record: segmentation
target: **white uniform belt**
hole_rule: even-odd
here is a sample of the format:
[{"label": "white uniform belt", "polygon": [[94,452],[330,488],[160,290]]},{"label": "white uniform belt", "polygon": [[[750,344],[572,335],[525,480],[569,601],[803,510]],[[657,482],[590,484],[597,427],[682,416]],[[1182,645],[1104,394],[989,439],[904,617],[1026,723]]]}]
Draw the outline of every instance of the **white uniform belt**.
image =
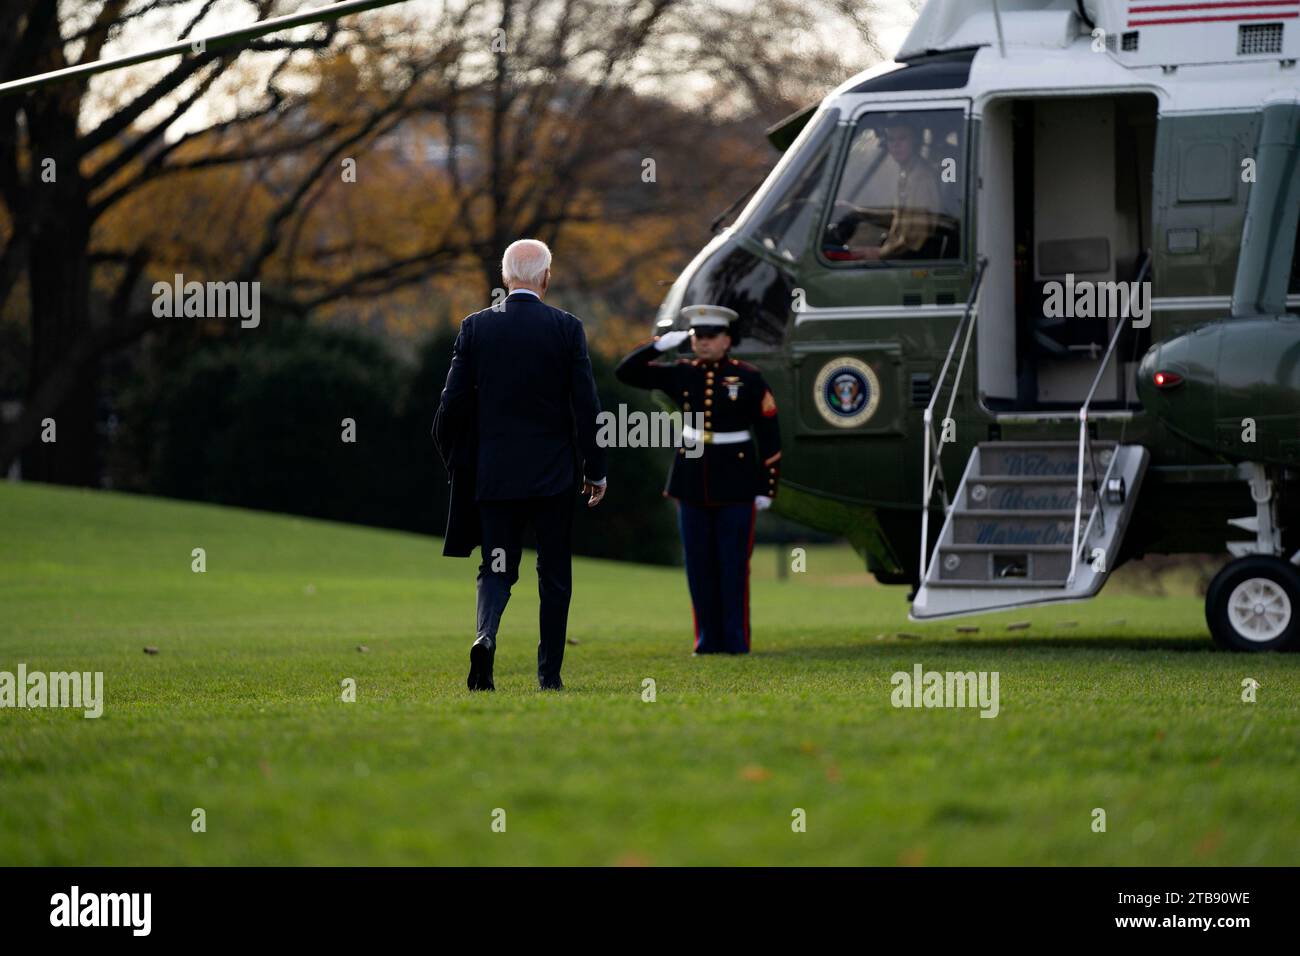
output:
[{"label": "white uniform belt", "polygon": [[683,438],[692,443],[702,441],[707,444],[730,444],[743,442],[751,440],[751,434],[749,430],[732,431],[728,432],[705,431],[701,432],[688,426],[683,428]]}]

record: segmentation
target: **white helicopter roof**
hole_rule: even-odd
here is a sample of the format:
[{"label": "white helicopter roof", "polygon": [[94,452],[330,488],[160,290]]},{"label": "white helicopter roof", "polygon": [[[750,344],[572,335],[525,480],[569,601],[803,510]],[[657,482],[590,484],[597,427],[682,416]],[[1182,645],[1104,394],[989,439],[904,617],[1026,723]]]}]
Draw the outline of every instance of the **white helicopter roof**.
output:
[{"label": "white helicopter roof", "polygon": [[[1139,67],[1241,62],[1245,60],[1295,60],[1300,54],[1300,0],[1255,0],[1203,2],[1184,0],[1062,0],[928,0],[895,58],[903,61],[929,52],[969,47],[1061,49],[1070,46],[1081,33],[1097,36],[1123,66]],[[1079,16],[1080,6],[1091,27]]]},{"label": "white helicopter roof", "polygon": [[[1160,114],[1259,109],[1267,101],[1300,102],[1300,0],[1084,0],[1083,8],[1092,26],[1079,17],[1075,0],[929,0],[893,61],[880,63],[847,80],[827,96],[821,106],[851,107],[866,99],[875,102],[970,98],[978,115],[987,99],[1013,92],[1068,95],[1085,90],[1145,89],[1160,96]],[[909,87],[905,82],[889,84],[889,74],[944,57],[973,57],[965,84]]]},{"label": "white helicopter roof", "polygon": [[[928,0],[895,57],[904,60],[933,51],[998,43],[996,17],[1002,16],[1003,38],[1017,45],[1064,45],[1073,37],[1075,0],[946,0]],[[1014,39],[1006,36],[1009,25],[1015,31]],[[1007,18],[1013,12],[1017,14],[1010,24]]]}]

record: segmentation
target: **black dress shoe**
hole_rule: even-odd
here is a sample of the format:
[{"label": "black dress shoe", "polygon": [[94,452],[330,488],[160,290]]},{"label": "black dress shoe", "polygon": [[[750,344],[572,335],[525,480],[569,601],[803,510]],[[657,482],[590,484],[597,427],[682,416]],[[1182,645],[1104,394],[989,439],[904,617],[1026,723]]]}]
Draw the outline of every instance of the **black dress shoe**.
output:
[{"label": "black dress shoe", "polygon": [[552,678],[539,678],[539,686],[541,690],[563,690],[564,686],[559,676]]},{"label": "black dress shoe", "polygon": [[493,672],[493,664],[495,648],[495,643],[489,637],[481,637],[471,646],[470,657],[471,666],[467,680],[467,686],[470,691],[476,691],[483,690],[494,691]]}]

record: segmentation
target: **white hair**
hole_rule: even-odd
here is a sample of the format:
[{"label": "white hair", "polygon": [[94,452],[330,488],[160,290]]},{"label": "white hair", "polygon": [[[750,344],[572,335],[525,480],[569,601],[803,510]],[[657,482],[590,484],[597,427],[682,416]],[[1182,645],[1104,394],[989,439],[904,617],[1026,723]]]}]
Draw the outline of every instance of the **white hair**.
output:
[{"label": "white hair", "polygon": [[544,242],[534,239],[521,239],[509,244],[502,257],[502,276],[506,285],[519,284],[540,287],[551,263],[552,253]]}]

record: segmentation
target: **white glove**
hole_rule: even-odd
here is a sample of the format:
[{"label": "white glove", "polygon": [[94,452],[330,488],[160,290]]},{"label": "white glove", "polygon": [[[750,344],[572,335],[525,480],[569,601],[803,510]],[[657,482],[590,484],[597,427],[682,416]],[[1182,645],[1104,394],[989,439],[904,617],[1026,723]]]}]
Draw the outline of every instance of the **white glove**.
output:
[{"label": "white glove", "polygon": [[772,498],[767,496],[755,496],[755,505],[758,511],[764,511],[770,509],[772,502]]},{"label": "white glove", "polygon": [[690,330],[674,330],[665,333],[661,336],[657,338],[654,344],[657,351],[663,352],[677,347],[690,336]]}]

